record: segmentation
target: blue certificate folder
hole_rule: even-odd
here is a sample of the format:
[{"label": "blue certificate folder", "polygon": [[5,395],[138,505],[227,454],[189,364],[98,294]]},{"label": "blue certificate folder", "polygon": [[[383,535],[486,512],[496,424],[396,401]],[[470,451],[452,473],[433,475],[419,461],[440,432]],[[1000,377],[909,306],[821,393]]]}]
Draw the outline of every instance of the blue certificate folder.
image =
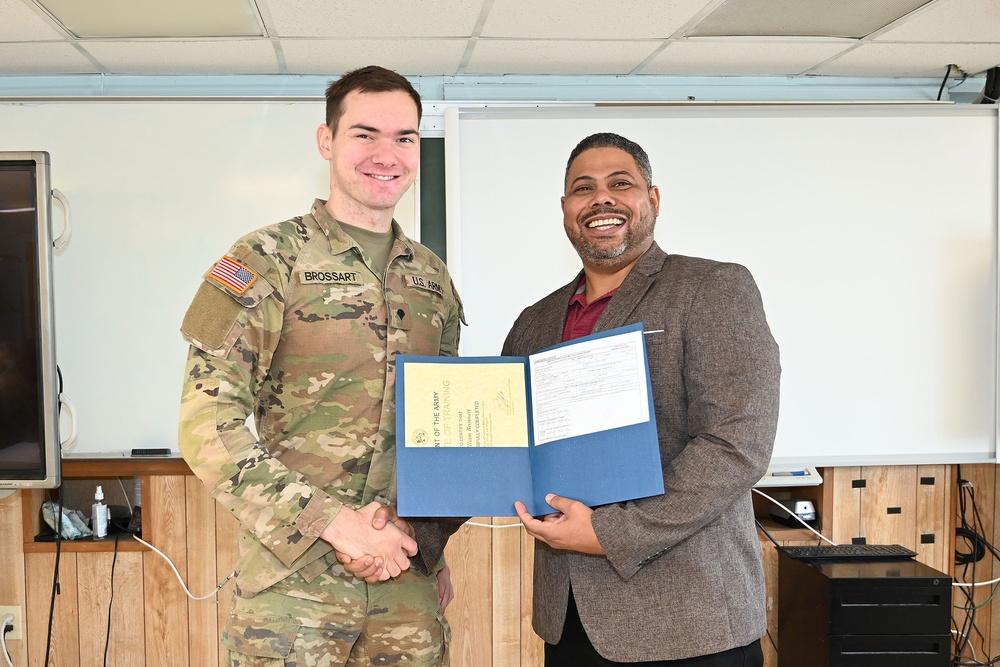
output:
[{"label": "blue certificate folder", "polygon": [[[535,517],[554,512],[544,499],[551,492],[593,506],[662,494],[664,487],[652,393],[641,323],[571,340],[527,357],[439,357],[399,355],[396,360],[398,510],[401,516],[456,517],[489,516],[516,516],[514,500],[521,500]],[[501,439],[484,447],[471,427],[480,427],[479,406],[492,400],[476,401],[474,396],[446,397],[477,406],[460,422],[466,432],[464,446],[457,446],[454,432],[446,439],[437,425],[439,412],[449,408],[440,392],[433,393],[434,398],[406,404],[408,376],[426,378],[430,368],[418,369],[416,364],[437,364],[442,373],[483,377],[482,364],[514,364],[521,368],[503,369],[525,384],[521,389],[528,400],[512,419],[523,420],[527,446],[505,446]],[[609,412],[608,422],[616,421],[621,411],[645,416],[643,421],[604,429],[600,411],[588,411],[583,420],[597,422],[597,431],[553,438],[552,431],[543,431],[546,440],[536,445],[534,415],[543,415],[543,408],[532,405],[532,361],[553,350],[559,350],[556,369],[578,369],[564,374],[567,387],[551,389],[543,398],[580,409],[593,394],[586,387],[608,388],[627,385],[631,390],[611,394],[604,407],[616,400],[630,400],[626,410]],[[623,364],[613,354],[605,357],[588,356],[587,341],[600,341],[629,349],[636,362]],[[567,425],[547,411],[544,418],[559,429]],[[584,392],[582,399],[574,405],[574,392]],[[432,423],[427,411],[433,411],[433,427],[418,427]],[[496,396],[490,384],[488,397]],[[490,421],[484,409],[483,422]],[[421,387],[422,397],[430,388]]]}]

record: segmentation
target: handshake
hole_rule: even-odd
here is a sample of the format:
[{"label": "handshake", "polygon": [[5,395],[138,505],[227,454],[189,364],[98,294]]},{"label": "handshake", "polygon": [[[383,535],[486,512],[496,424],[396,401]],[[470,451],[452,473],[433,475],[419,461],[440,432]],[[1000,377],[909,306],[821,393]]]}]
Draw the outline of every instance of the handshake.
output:
[{"label": "handshake", "polygon": [[[413,527],[398,515],[394,507],[373,502],[357,511],[343,506],[329,526],[321,533],[321,538],[333,545],[336,556],[348,572],[370,584],[374,584],[395,578],[410,567],[410,557],[417,554],[418,548]],[[450,577],[450,569],[445,564],[437,573],[438,595],[442,613],[454,597],[454,592]]]},{"label": "handshake", "polygon": [[375,583],[397,577],[410,566],[409,558],[416,555],[418,550],[414,529],[408,522],[399,517],[394,507],[373,502],[356,511],[344,505],[320,537],[333,545],[338,560],[355,576],[370,583]]}]

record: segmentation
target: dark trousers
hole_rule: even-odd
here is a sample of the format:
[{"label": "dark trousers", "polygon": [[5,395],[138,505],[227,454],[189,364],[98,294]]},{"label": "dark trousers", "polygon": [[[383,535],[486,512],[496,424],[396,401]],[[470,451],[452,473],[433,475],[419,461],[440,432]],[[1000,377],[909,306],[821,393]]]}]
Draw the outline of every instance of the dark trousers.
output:
[{"label": "dark trousers", "polygon": [[581,623],[573,595],[570,590],[568,610],[563,632],[559,643],[555,645],[546,643],[544,647],[545,667],[613,667],[617,666],[640,667],[763,667],[764,662],[760,641],[719,653],[685,659],[626,663],[613,661],[603,658],[592,645]]}]

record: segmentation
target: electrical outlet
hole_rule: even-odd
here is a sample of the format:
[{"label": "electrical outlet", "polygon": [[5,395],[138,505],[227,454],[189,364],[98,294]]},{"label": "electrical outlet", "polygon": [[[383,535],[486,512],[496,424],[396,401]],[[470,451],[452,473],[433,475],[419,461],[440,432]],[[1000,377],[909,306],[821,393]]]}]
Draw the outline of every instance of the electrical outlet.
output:
[{"label": "electrical outlet", "polygon": [[21,606],[0,606],[0,621],[1,623],[8,614],[13,616],[13,630],[6,633],[5,640],[22,640],[22,615]]}]

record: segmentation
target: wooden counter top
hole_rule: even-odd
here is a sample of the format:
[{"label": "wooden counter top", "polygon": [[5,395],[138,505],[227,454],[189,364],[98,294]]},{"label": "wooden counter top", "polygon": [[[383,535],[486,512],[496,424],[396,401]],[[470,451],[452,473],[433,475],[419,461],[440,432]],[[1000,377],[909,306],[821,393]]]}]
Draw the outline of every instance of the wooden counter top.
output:
[{"label": "wooden counter top", "polygon": [[136,457],[122,456],[120,457],[97,457],[93,458],[73,457],[63,457],[62,462],[62,478],[87,478],[168,475],[189,475],[193,474],[185,461],[179,457]]}]

